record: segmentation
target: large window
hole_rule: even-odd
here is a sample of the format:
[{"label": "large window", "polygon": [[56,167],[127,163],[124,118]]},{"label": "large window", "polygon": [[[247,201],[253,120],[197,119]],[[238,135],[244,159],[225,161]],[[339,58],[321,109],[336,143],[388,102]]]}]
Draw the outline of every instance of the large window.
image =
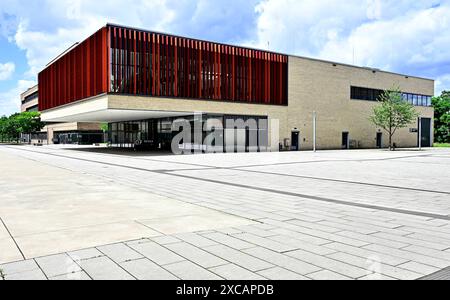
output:
[{"label": "large window", "polygon": [[[354,100],[379,101],[380,97],[384,92],[383,90],[366,88],[360,87],[351,86],[351,99]],[[407,102],[415,106],[424,106],[431,107],[432,105],[431,101],[432,97],[431,96],[421,95],[409,93],[402,93],[402,99]]]}]

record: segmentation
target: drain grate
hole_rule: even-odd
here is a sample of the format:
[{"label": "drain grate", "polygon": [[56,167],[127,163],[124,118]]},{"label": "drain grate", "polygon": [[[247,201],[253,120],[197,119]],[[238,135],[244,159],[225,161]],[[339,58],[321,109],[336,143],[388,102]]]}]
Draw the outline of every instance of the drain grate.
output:
[{"label": "drain grate", "polygon": [[447,268],[430,275],[424,277],[419,280],[450,280],[450,267]]}]

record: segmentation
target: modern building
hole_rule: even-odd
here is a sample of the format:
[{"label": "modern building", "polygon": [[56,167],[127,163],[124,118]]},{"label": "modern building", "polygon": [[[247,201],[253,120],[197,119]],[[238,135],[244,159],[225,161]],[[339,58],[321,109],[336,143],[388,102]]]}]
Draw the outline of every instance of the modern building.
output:
[{"label": "modern building", "polygon": [[[44,127],[42,131],[31,134],[23,134],[21,138],[22,141],[27,143],[42,144],[88,144],[101,143],[104,139],[104,133],[101,129],[99,123],[88,123],[72,122],[70,123],[49,123]],[[39,96],[38,85],[36,85],[21,94],[21,112],[39,112]]]},{"label": "modern building", "polygon": [[[167,148],[176,132],[171,128],[175,119],[182,117],[192,121],[201,113],[204,121],[212,118],[224,120],[253,119],[270,123],[258,127],[258,145],[260,149],[276,150],[280,148],[291,150],[308,150],[313,148],[313,116],[316,115],[316,140],[318,149],[367,148],[387,147],[385,133],[371,123],[369,117],[381,91],[397,86],[401,88],[405,100],[413,104],[422,118],[421,137],[423,146],[431,146],[433,139],[433,110],[430,97],[434,95],[434,80],[392,73],[375,69],[355,66],[187,38],[144,30],[108,24],[47,66],[39,75],[39,106],[44,122],[109,122],[109,143],[121,147],[130,147],[138,140],[155,140],[160,148]],[[417,121],[407,128],[400,130],[395,137],[396,147],[417,147],[419,139],[419,126]],[[233,132],[241,128],[226,129],[222,135],[226,151],[234,151],[236,140]]]}]

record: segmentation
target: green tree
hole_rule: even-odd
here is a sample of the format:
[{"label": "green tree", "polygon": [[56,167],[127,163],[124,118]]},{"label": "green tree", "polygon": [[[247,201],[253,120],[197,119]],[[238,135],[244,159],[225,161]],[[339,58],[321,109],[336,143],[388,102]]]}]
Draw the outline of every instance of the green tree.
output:
[{"label": "green tree", "polygon": [[369,118],[375,125],[386,131],[389,137],[389,149],[393,151],[393,138],[398,129],[405,128],[415,120],[418,116],[414,106],[403,100],[401,90],[397,87],[395,87],[390,90],[387,90],[382,93],[378,100],[380,104],[373,109],[373,115]]},{"label": "green tree", "polygon": [[0,140],[1,142],[5,142],[5,141],[9,140],[9,136],[8,138],[6,130],[8,119],[6,116],[2,116],[0,119]]},{"label": "green tree", "polygon": [[438,97],[434,97],[432,101],[433,106],[435,111],[435,140],[439,143],[450,143],[450,91],[445,91]]},{"label": "green tree", "polygon": [[9,117],[4,117],[0,118],[0,135],[2,141],[14,141],[18,142],[20,138],[20,134],[30,134],[34,132],[40,131],[45,125],[40,119],[40,114],[37,112],[24,112],[14,114]]},{"label": "green tree", "polygon": [[18,142],[20,136],[19,127],[18,123],[16,118],[18,114],[14,114],[7,118],[5,122],[3,128],[4,126],[3,131],[7,141],[14,141]]},{"label": "green tree", "polygon": [[41,121],[40,117],[40,113],[38,112],[24,112],[15,116],[16,124],[19,135],[20,137],[20,134],[29,134],[40,131],[46,125]]}]

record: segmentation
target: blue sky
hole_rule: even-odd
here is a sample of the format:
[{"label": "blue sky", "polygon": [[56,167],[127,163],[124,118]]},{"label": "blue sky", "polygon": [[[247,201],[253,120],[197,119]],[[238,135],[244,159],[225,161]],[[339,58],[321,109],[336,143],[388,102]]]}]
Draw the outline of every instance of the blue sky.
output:
[{"label": "blue sky", "polygon": [[221,42],[238,44],[282,52],[364,66],[380,68],[385,70],[436,79],[436,93],[450,88],[450,0],[265,0],[105,0],[101,1],[81,0],[2,0],[0,4],[0,115],[13,113],[19,109],[19,94],[36,83],[36,75],[46,63],[75,42],[82,40],[108,22],[121,24]]}]

